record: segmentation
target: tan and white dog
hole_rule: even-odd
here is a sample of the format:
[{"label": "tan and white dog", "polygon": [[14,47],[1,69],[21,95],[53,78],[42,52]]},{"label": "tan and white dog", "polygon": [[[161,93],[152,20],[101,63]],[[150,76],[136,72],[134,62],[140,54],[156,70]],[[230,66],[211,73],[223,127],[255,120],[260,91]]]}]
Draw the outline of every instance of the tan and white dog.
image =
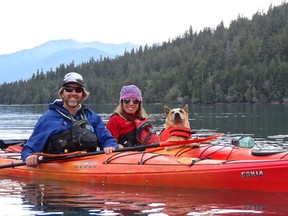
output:
[{"label": "tan and white dog", "polygon": [[[159,140],[162,141],[173,141],[186,140],[190,138],[191,138],[191,130],[189,120],[189,111],[188,104],[187,104],[182,108],[172,108],[172,109],[167,106],[164,106],[164,112],[166,116],[166,117],[163,130],[159,136]],[[166,150],[173,149],[179,147],[178,145],[176,146],[167,147],[165,148]]]},{"label": "tan and white dog", "polygon": [[[190,130],[189,115],[189,111],[188,104],[187,104],[182,108],[174,108],[172,109],[167,106],[164,106],[164,112],[166,116],[164,127],[166,129],[170,127],[181,128],[189,128]],[[175,139],[178,140],[182,140],[184,139],[178,138]],[[173,137],[170,138],[174,141]]]}]

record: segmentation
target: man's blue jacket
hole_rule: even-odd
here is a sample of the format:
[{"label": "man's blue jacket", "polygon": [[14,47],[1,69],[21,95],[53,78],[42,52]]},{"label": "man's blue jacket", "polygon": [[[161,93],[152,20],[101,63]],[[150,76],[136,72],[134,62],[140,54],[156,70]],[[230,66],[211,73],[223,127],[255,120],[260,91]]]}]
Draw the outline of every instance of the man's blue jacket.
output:
[{"label": "man's blue jacket", "polygon": [[68,130],[72,129],[72,123],[71,118],[78,120],[82,118],[84,113],[86,119],[87,119],[93,128],[98,140],[100,149],[103,150],[103,148],[111,146],[112,147],[119,148],[116,139],[111,135],[110,131],[106,128],[104,123],[100,116],[84,105],[82,105],[81,109],[77,112],[76,116],[72,116],[69,111],[63,108],[63,102],[60,100],[55,100],[54,102],[49,104],[49,110],[42,115],[37,122],[31,135],[27,142],[24,146],[21,154],[21,158],[24,162],[28,156],[37,152],[42,152],[44,147],[48,140],[52,135],[61,133]]}]

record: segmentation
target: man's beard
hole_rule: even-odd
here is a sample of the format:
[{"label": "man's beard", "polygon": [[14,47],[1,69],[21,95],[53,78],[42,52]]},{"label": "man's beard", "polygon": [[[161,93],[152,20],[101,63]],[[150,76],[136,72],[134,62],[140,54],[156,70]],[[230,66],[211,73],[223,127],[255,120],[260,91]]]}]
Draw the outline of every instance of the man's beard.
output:
[{"label": "man's beard", "polygon": [[71,98],[69,98],[65,101],[68,106],[72,108],[74,108],[78,106],[79,106],[80,102],[78,99],[78,98],[73,97],[71,101]]},{"label": "man's beard", "polygon": [[74,108],[78,106],[79,104],[79,102],[72,102],[68,101],[68,103],[67,103],[69,107],[73,107]]}]

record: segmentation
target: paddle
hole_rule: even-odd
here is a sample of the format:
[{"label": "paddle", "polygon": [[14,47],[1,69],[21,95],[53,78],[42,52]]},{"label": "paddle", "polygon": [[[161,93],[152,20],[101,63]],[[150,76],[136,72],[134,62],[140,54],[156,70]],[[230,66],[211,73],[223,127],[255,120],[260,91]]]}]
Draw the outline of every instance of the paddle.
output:
[{"label": "paddle", "polygon": [[[131,147],[122,148],[114,150],[113,152],[138,151],[143,150],[147,148],[166,147],[176,145],[181,145],[181,141],[167,141],[169,142],[153,143],[155,144],[146,145],[142,145]],[[83,157],[97,155],[105,154],[105,152],[103,151],[99,151],[97,152],[89,152],[85,153],[73,154],[66,156],[62,157],[64,156],[59,155],[59,157],[48,158],[43,160],[39,160],[39,163],[44,163],[53,161],[64,160],[70,159]],[[189,140],[189,144],[202,142],[216,138],[223,135],[224,134],[219,134],[208,137],[193,139]],[[14,163],[2,165],[0,165],[0,169],[5,168],[14,168],[14,167],[26,165],[26,163],[24,162],[20,162],[18,163]]]},{"label": "paddle", "polygon": [[[216,134],[211,136],[200,138],[184,140],[175,141],[171,141],[161,142],[161,145],[158,147],[165,147],[177,145],[185,145],[195,143],[197,143],[209,141],[213,139],[215,139],[224,135],[223,133],[219,134]],[[179,144],[176,144],[177,143]]]},{"label": "paddle", "polygon": [[[224,135],[224,133],[219,133],[221,134],[216,134],[211,136],[199,138],[193,139],[184,140],[174,141],[166,141],[161,143],[160,147],[153,149],[148,150],[147,152],[153,152],[164,149],[164,147],[173,146],[177,146],[177,145],[181,146],[190,144],[194,143],[198,143],[205,142],[215,139]],[[198,145],[196,146],[196,145],[193,147],[199,147]]]}]

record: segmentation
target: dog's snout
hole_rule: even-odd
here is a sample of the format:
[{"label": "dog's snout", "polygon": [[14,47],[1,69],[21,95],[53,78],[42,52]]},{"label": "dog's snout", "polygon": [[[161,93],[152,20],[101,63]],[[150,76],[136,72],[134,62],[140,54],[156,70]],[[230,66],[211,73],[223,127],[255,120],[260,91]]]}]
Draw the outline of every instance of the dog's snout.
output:
[{"label": "dog's snout", "polygon": [[181,120],[182,118],[180,113],[178,112],[177,111],[174,115],[174,119],[177,120]]}]

